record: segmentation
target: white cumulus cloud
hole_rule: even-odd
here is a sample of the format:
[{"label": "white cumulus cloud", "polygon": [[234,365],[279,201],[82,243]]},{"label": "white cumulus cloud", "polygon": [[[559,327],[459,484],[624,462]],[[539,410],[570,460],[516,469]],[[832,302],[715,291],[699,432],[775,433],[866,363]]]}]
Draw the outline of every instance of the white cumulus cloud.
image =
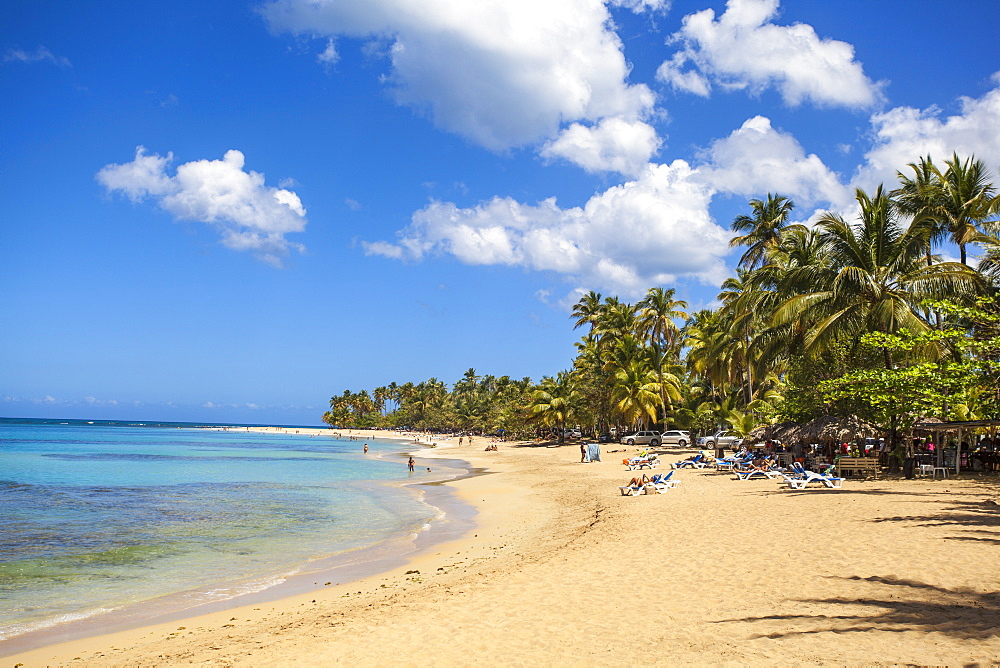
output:
[{"label": "white cumulus cloud", "polygon": [[583,207],[560,208],[553,197],[533,205],[500,196],[471,208],[459,208],[454,203],[435,202],[415,213],[409,226],[399,233],[396,243],[380,242],[364,243],[365,252],[394,258],[419,260],[429,256],[447,254],[469,265],[503,265],[562,274],[581,284],[632,296],[640,295],[649,285],[670,283],[682,278],[716,283],[725,272],[722,259],[728,252],[728,234],[713,222],[707,210],[713,192],[686,162],[678,160],[668,165],[651,165],[635,180],[616,186],[592,197]]},{"label": "white cumulus cloud", "polygon": [[[629,66],[624,58],[622,42],[614,31],[607,7],[602,0],[335,0],[274,0],[260,9],[272,29],[334,40],[342,37],[389,42],[390,71],[384,78],[398,102],[427,113],[436,125],[494,151],[529,145],[555,137],[563,125],[577,120],[595,124],[604,118],[619,117],[629,123],[641,118],[651,111],[655,98],[646,84],[628,84]],[[614,0],[614,4],[638,11],[665,9],[665,0]],[[327,41],[328,49],[336,53],[333,41]]]},{"label": "white cumulus cloud", "polygon": [[543,146],[539,154],[548,159],[561,158],[577,164],[589,172],[610,171],[633,177],[637,176],[646,168],[652,157],[659,149],[662,143],[654,128],[645,122],[637,120],[630,122],[618,117],[604,119],[594,126],[587,126],[574,122],[556,138]]},{"label": "white cumulus cloud", "polygon": [[822,203],[844,204],[850,199],[851,193],[817,155],[807,153],[794,136],[774,129],[768,117],[756,116],[744,122],[742,126],[727,137],[714,141],[704,154],[710,162],[703,170],[708,183],[720,191],[748,196],[759,197],[768,192],[788,196],[798,204],[807,205]]},{"label": "white cumulus cloud", "polygon": [[[939,166],[955,152],[963,158],[973,155],[982,160],[993,170],[1000,164],[1000,85],[978,98],[963,97],[959,99],[960,112],[946,117],[940,108],[917,109],[910,107],[897,107],[872,117],[873,146],[865,155],[866,160],[853,181],[861,187],[870,190],[882,183],[891,188],[897,185],[896,171],[900,171],[912,175],[905,165],[917,162],[920,157],[930,155]],[[993,76],[995,83],[1000,84],[1000,73]]]},{"label": "white cumulus cloud", "polygon": [[196,160],[179,165],[172,177],[166,171],[174,156],[149,155],[140,145],[133,161],[122,164],[108,164],[95,177],[110,192],[121,192],[135,202],[152,199],[177,219],[202,222],[211,225],[220,234],[223,245],[234,250],[252,251],[259,259],[279,267],[291,248],[302,250],[302,245],[285,239],[286,234],[304,231],[306,224],[306,211],[297,195],[290,190],[266,186],[263,174],[244,170],[244,155],[238,150],[228,150],[222,160]]},{"label": "white cumulus cloud", "polygon": [[755,93],[770,87],[776,87],[787,104],[796,105],[809,101],[819,106],[872,107],[881,97],[879,87],[865,75],[851,45],[841,41],[820,38],[810,25],[800,23],[784,26],[771,23],[778,11],[779,0],[729,0],[724,13],[717,20],[714,10],[708,9],[686,16],[681,29],[669,41],[683,47],[660,66],[657,75],[659,79],[678,89],[704,96],[709,96],[713,83],[725,89],[747,89]]}]

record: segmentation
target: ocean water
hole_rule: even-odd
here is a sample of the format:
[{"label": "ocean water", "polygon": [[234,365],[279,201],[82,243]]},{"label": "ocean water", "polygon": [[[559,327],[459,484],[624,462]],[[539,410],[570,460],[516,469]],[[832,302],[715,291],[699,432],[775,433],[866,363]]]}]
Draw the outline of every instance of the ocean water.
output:
[{"label": "ocean water", "polygon": [[0,644],[27,633],[118,611],[143,611],[147,616],[164,600],[181,609],[274,588],[292,577],[392,540],[413,540],[444,515],[442,509],[428,503],[420,485],[405,484],[453,476],[466,472],[456,468],[409,474],[399,441],[369,441],[369,455],[362,454],[363,443],[326,436],[285,435],[197,429],[187,425],[0,419]]}]

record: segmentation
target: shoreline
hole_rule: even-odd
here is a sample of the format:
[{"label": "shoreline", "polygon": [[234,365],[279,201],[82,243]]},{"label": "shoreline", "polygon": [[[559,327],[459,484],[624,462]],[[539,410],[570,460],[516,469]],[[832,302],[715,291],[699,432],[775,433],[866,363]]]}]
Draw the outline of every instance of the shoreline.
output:
[{"label": "shoreline", "polygon": [[[90,638],[133,632],[140,629],[249,606],[258,606],[322,590],[331,582],[349,587],[354,583],[406,565],[415,556],[434,548],[437,544],[451,541],[474,529],[475,506],[462,501],[446,483],[484,473],[464,460],[453,457],[425,457],[434,450],[410,435],[370,430],[342,432],[322,428],[214,426],[196,428],[212,431],[310,436],[332,436],[342,441],[347,436],[357,437],[359,443],[375,439],[399,441],[399,457],[412,456],[422,466],[437,461],[446,463],[445,473],[418,480],[380,481],[389,486],[412,489],[418,501],[438,510],[439,515],[415,532],[390,536],[375,544],[303,563],[294,572],[276,576],[281,582],[225,598],[197,603],[182,602],[192,591],[178,592],[147,601],[54,623],[0,641],[0,659],[44,650],[52,646],[86,641]],[[142,609],[151,606],[155,611],[147,613]],[[236,580],[226,586],[235,586]]]},{"label": "shoreline", "polygon": [[[635,474],[621,466],[622,453],[605,450],[602,463],[581,464],[575,442],[561,446],[502,442],[498,452],[483,452],[486,438],[471,447],[440,447],[423,455],[462,459],[490,474],[443,483],[480,510],[473,534],[439,545],[394,569],[355,582],[277,601],[45,648],[6,659],[28,665],[166,665],[192,662],[219,665],[458,664],[514,661],[544,665],[612,665],[655,658],[677,664],[788,665],[987,664],[1000,661],[1000,576],[993,567],[1000,538],[1000,479],[995,473],[947,480],[848,480],[842,490],[789,491],[770,481],[739,481],[710,469],[677,471],[681,484],[664,494],[623,498],[616,489]],[[672,450],[661,458],[671,462],[692,454],[691,450]],[[377,648],[392,648],[389,659]]]}]

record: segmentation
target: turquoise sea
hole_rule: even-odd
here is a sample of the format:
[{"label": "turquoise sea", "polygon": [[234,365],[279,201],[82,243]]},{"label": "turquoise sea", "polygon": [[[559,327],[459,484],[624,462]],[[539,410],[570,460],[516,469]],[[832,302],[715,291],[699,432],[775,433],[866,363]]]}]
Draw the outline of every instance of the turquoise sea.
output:
[{"label": "turquoise sea", "polygon": [[329,436],[287,435],[208,430],[187,424],[59,420],[0,420],[0,654],[26,638],[88,624],[91,632],[210,604],[222,605],[249,595],[279,597],[295,581],[298,587],[323,586],[322,577],[350,579],[337,569],[356,569],[411,551],[431,534],[453,535],[468,529],[471,515],[443,487],[425,484],[465,474],[460,462],[435,462],[433,473],[424,466],[409,474],[402,441],[368,441],[369,454],[362,454],[363,443]]}]

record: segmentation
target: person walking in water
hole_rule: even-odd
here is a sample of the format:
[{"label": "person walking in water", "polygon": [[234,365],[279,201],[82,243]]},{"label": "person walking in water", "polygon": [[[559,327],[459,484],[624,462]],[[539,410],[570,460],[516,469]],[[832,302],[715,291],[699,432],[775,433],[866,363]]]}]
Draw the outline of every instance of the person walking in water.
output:
[{"label": "person walking in water", "polygon": [[367,453],[368,451],[368,447],[367,443],[365,443],[363,449],[364,453],[368,454]]},{"label": "person walking in water", "polygon": [[408,467],[410,472],[414,472],[415,461],[411,456],[408,461]]}]

